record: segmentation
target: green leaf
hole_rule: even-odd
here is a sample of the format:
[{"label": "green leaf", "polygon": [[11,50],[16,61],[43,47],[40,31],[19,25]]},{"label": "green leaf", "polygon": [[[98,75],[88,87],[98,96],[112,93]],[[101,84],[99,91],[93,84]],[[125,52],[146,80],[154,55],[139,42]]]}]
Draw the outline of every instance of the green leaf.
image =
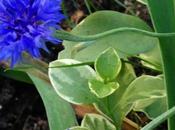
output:
[{"label": "green leaf", "polygon": [[90,130],[116,130],[115,126],[107,120],[107,119],[100,115],[94,114],[87,114],[84,118],[82,122],[81,126],[88,128]]},{"label": "green leaf", "polygon": [[[64,130],[67,128],[78,125],[77,124],[76,117],[73,109],[70,103],[67,102],[58,96],[54,89],[50,83],[48,75],[47,75],[43,69],[39,70],[34,68],[27,68],[20,66],[19,66],[15,69],[16,73],[18,71],[22,73],[26,73],[37,89],[41,97],[45,107],[48,120],[49,124],[50,130]],[[28,61],[30,61],[32,60],[30,57]],[[38,66],[40,65],[35,62]],[[39,63],[41,62],[39,61],[38,61]],[[42,70],[44,71],[41,71]]]},{"label": "green leaf", "polygon": [[[31,70],[27,70],[27,73],[35,85],[44,103],[45,108],[46,110],[47,116],[49,123],[50,130],[65,130],[65,129],[76,125],[77,124],[76,119],[72,106],[67,102],[59,97],[49,82],[45,80],[41,74],[38,70],[30,69]],[[46,78],[48,78],[47,75]]]},{"label": "green leaf", "polygon": [[90,130],[84,127],[82,127],[76,126],[78,127],[73,127],[65,130]]},{"label": "green leaf", "polygon": [[[50,130],[66,130],[64,129],[72,126],[75,126],[77,123],[73,108],[72,107],[70,104],[59,97],[49,82],[44,79],[43,80],[43,76],[41,76],[39,71],[37,70],[29,69],[31,70],[10,70],[0,73],[4,76],[20,81],[28,83],[33,84],[35,85],[44,103],[44,104],[46,111],[49,124]],[[63,114],[64,112],[64,116]],[[83,128],[82,130],[84,130]]]},{"label": "green leaf", "polygon": [[[122,33],[109,36],[106,37],[95,41],[90,41],[93,42],[91,45],[86,48],[79,51],[74,55],[71,54],[75,51],[75,46],[79,44],[74,42],[64,41],[63,45],[65,46],[65,50],[63,51],[59,54],[59,58],[63,59],[66,58],[73,58],[80,61],[84,62],[91,61],[95,61],[96,57],[102,52],[108,48],[110,47],[114,48],[118,52],[119,56],[123,58],[129,55],[133,55],[141,53],[149,50],[154,47],[154,45],[158,42],[157,38],[154,38],[146,36],[141,34],[130,32],[122,32]],[[73,29],[72,34],[81,35],[92,35],[96,34],[116,28],[125,27],[130,27],[142,29],[146,30],[151,31],[150,27],[145,23],[143,21],[136,17],[124,14],[114,11],[99,11],[84,19],[78,26]]]},{"label": "green leaf", "polygon": [[116,82],[110,82],[105,84],[102,82],[98,80],[92,80],[90,81],[89,82],[89,88],[90,88],[92,93],[93,93],[99,98],[103,98],[110,95],[116,91],[119,87],[119,84]]},{"label": "green leaf", "polygon": [[16,80],[30,84],[34,84],[33,83],[29,77],[25,72],[14,70],[9,70],[3,71],[5,70],[0,70],[0,75],[10,78]]},{"label": "green leaf", "polygon": [[54,88],[59,95],[64,99],[72,103],[79,104],[85,104],[94,103],[97,99],[97,97],[93,94],[91,93],[89,88],[88,85],[88,81],[91,79],[95,78],[96,75],[94,70],[91,67],[87,66],[78,66],[70,67],[54,68],[54,67],[62,65],[76,64],[81,62],[69,59],[63,59],[61,60],[57,60],[53,62],[50,63],[49,67],[49,77]]},{"label": "green leaf", "polygon": [[108,48],[108,49],[101,53],[98,57],[95,62],[95,68],[99,76],[106,82],[111,81],[115,79],[119,73],[121,69],[121,62],[119,57],[116,51],[112,48]]},{"label": "green leaf", "polygon": [[51,85],[44,82],[40,79],[31,75],[29,75],[33,81],[36,86],[45,105],[46,111],[48,117],[50,128],[52,130],[64,130],[66,128],[76,125],[76,118],[73,110],[70,104],[65,101],[58,96],[54,90]]},{"label": "green leaf", "polygon": [[[148,6],[150,14],[154,27],[155,31],[158,32],[164,33],[175,32],[175,9],[175,5],[174,0],[147,0],[148,2]],[[168,108],[171,108],[175,106],[175,101],[174,103],[175,97],[175,93],[174,95],[175,87],[175,79],[174,74],[175,58],[175,50],[174,52],[175,45],[171,43],[175,43],[175,37],[167,37],[165,38],[159,38],[159,45],[161,49],[161,56],[163,60],[164,76],[166,87],[167,96],[167,100]],[[170,130],[174,130],[175,128],[175,116],[174,116],[168,119],[168,129]],[[159,13],[162,12],[162,9],[166,9],[166,13]]]}]

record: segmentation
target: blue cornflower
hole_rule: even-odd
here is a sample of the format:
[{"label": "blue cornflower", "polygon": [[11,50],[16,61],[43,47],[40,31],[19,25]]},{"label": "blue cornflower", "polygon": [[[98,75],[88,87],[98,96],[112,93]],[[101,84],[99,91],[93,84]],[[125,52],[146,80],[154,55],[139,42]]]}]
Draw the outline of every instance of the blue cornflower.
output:
[{"label": "blue cornflower", "polygon": [[22,52],[28,52],[31,56],[35,58],[39,58],[40,56],[40,51],[39,51],[41,48],[47,51],[48,51],[45,42],[49,41],[56,44],[60,42],[60,40],[54,37],[54,33],[56,29],[60,29],[60,26],[58,24],[64,17],[62,13],[60,12],[61,10],[61,0],[0,0],[0,61],[11,61],[11,66],[13,66],[18,62],[19,62],[22,56]]}]

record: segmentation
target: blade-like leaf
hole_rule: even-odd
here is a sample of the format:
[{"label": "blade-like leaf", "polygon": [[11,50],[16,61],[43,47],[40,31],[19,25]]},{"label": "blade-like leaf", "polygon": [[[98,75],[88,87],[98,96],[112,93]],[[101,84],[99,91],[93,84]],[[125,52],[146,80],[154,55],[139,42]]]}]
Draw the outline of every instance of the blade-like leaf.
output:
[{"label": "blade-like leaf", "polygon": [[50,83],[48,76],[39,70],[37,69],[31,68],[27,68],[29,69],[15,69],[15,72],[20,71],[18,72],[26,73],[30,79],[36,87],[43,101],[46,111],[49,124],[50,130],[56,130],[56,129],[60,130],[64,130],[67,128],[78,125],[77,124],[77,123],[74,111],[71,105],[67,102],[58,96],[54,89]]},{"label": "blade-like leaf", "polygon": [[[72,106],[67,102],[59,97],[51,85],[40,77],[37,77],[29,72],[28,73],[28,74],[31,79],[35,85],[42,99],[43,100],[47,115],[49,123],[50,130],[65,130],[65,129],[76,125],[77,124],[76,119]],[[37,73],[37,71],[36,71],[33,73]]]},{"label": "blade-like leaf", "polygon": [[0,75],[10,78],[16,80],[30,84],[34,84],[33,83],[29,77],[25,72],[13,70],[9,70],[3,71],[5,70],[0,70]]},{"label": "blade-like leaf", "polygon": [[[159,33],[168,33],[175,32],[175,1],[173,0],[147,0],[148,2],[148,6],[150,14],[154,27],[155,31]],[[174,95],[175,87],[175,79],[174,74],[175,58],[175,54],[174,47],[175,49],[175,44],[171,44],[174,43],[175,43],[175,37],[169,37],[165,38],[159,38],[159,43],[162,60],[163,62],[164,76],[166,87],[167,97],[167,101],[168,107],[169,109],[175,106],[175,93]],[[174,130],[175,128],[175,116],[174,116],[168,119],[168,129],[170,130]],[[163,12],[162,9],[167,10]]]}]

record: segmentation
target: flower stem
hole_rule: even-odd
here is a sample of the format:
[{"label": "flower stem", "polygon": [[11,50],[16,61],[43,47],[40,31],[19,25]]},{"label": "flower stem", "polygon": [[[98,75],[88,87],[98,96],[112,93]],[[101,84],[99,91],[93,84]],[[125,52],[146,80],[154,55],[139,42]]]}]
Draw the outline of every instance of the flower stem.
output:
[{"label": "flower stem", "polygon": [[92,41],[103,38],[107,36],[114,35],[112,34],[117,34],[125,32],[129,32],[136,33],[147,36],[154,37],[165,38],[174,37],[175,35],[175,31],[171,32],[167,33],[169,32],[159,32],[161,33],[155,32],[150,32],[148,31],[135,28],[125,27],[120,27],[122,28],[118,28],[110,30],[100,33],[97,34],[84,36],[78,35],[73,34],[62,30],[61,32],[60,30],[56,31],[56,32],[55,36],[60,39],[65,40],[77,42],[81,42]]},{"label": "flower stem", "polygon": [[88,0],[84,0],[86,6],[88,10],[89,14],[92,14],[92,11]]}]

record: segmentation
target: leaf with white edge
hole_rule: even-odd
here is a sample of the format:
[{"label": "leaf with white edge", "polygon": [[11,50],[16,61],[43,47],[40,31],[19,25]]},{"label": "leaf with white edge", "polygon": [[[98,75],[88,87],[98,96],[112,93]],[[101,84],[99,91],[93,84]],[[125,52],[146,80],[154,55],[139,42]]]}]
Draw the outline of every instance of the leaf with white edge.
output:
[{"label": "leaf with white edge", "polygon": [[92,93],[93,93],[99,98],[103,98],[108,96],[115,92],[119,87],[119,84],[116,82],[110,82],[105,84],[102,82],[98,80],[93,80],[89,81],[89,87]]},{"label": "leaf with white edge", "polygon": [[166,95],[166,94],[164,86],[163,78],[159,76],[154,76],[144,75],[139,77],[130,84],[123,96],[123,102],[125,102],[125,105],[136,103],[136,102],[141,101],[147,99],[151,99],[149,100],[165,97]]},{"label": "leaf with white edge", "polygon": [[96,76],[96,74],[94,70],[90,67],[86,65],[87,66],[81,66],[65,67],[57,68],[57,66],[63,65],[67,65],[76,64],[80,63],[80,62],[70,59],[60,59],[62,60],[57,60],[53,62],[50,63],[49,68],[49,77],[53,86],[56,91],[61,97],[69,102],[76,104],[88,104],[96,102],[98,100],[96,96],[92,93],[91,92],[88,85],[88,81],[91,79],[94,79]]},{"label": "leaf with white edge", "polygon": [[116,130],[115,126],[109,121],[107,119],[100,115],[96,114],[89,114],[85,115],[85,116],[81,124],[82,127],[85,127],[89,129],[90,130]]},{"label": "leaf with white edge", "polygon": [[103,80],[103,81],[107,82],[111,81],[115,79],[119,73],[121,69],[121,62],[120,58],[115,50],[116,49],[110,48],[107,49],[99,55],[95,62],[95,68],[97,72],[97,73]]},{"label": "leaf with white edge", "polygon": [[143,4],[147,5],[147,0],[136,0],[139,2]]},{"label": "leaf with white edge", "polygon": [[155,47],[148,52],[140,54],[140,57],[145,60],[151,62],[152,64],[147,63],[143,61],[142,62],[143,65],[148,67],[151,68],[156,69],[154,70],[162,71],[163,70],[162,66],[162,62],[160,50],[158,43]]},{"label": "leaf with white edge", "polygon": [[[131,83],[126,91],[123,96],[123,107],[131,106],[129,105],[133,104],[133,109],[136,111],[142,111],[146,113],[150,118],[154,118],[166,111],[166,106],[167,108],[166,101],[166,92],[165,90],[163,78],[160,76],[153,76],[143,75],[135,80]],[[161,106],[160,107],[157,108],[157,106]],[[161,107],[161,110],[160,108]]]},{"label": "leaf with white edge", "polygon": [[133,110],[136,111],[140,111],[145,113],[149,119],[153,119],[157,117],[166,111],[168,107],[167,108],[166,96],[164,97],[160,97],[156,99],[152,99],[142,100],[135,103]]},{"label": "leaf with white edge", "polygon": [[[116,91],[116,92],[105,99],[102,100],[104,103],[107,102],[107,105],[98,103],[97,105],[100,110],[115,121],[118,126],[121,126],[121,122],[124,117],[125,116],[129,113],[131,109],[138,110],[138,111],[142,110],[146,112],[151,117],[153,117],[157,115],[162,113],[165,110],[161,111],[157,111],[157,109],[154,110],[156,111],[151,110],[151,108],[155,108],[155,106],[149,106],[152,105],[158,105],[158,101],[156,104],[156,101],[160,99],[165,98],[166,94],[162,77],[160,76],[155,77],[153,76],[144,75],[136,79],[127,86],[127,87],[121,96],[121,98],[114,100],[115,99],[112,100],[112,96],[114,99],[118,91]],[[111,100],[117,102],[115,104],[109,101]],[[165,108],[164,104],[160,104],[160,106],[163,106],[163,110]],[[122,89],[122,86],[120,86],[119,91],[121,87]],[[122,84],[121,82],[120,85]],[[113,116],[110,115],[115,115]]]},{"label": "leaf with white edge", "polygon": [[[81,50],[75,54],[74,58],[72,54],[72,53],[75,49],[74,47],[81,43],[77,42],[64,41],[63,44],[65,46],[65,50],[64,50],[60,53],[59,54],[59,59],[70,58],[72,58],[82,62],[95,61],[95,60],[99,54],[105,50],[110,47],[115,48],[121,58],[123,58],[129,55],[133,55],[141,53],[148,51],[155,46],[156,43],[158,43],[158,39],[140,34],[139,33],[127,32],[123,32],[121,33],[115,34],[93,41],[95,43],[91,43],[91,45],[86,48]],[[71,33],[73,34],[86,36],[87,35],[92,35],[104,32],[104,31],[108,31],[115,28],[126,27],[136,28],[146,30],[151,32],[151,28],[144,22],[138,18],[137,17],[124,14],[114,11],[97,11],[83,20],[82,22],[73,29]]]},{"label": "leaf with white edge", "polygon": [[78,127],[73,127],[65,130],[91,130],[84,127],[76,126]]},{"label": "leaf with white edge", "polygon": [[[157,77],[159,78],[153,77],[155,78],[149,77],[146,78],[149,80],[151,79],[148,78],[152,78],[151,80],[154,80],[154,82],[159,82],[159,85],[157,85],[157,89],[160,91],[163,91],[162,95],[156,97],[144,99],[138,101],[134,104],[134,108],[132,108],[136,111],[141,111],[145,113],[150,119],[153,119],[157,117],[161,114],[165,112],[166,111],[168,107],[167,108],[166,96],[166,92],[163,80],[164,79],[160,76]],[[158,106],[160,107],[157,107]]]}]

